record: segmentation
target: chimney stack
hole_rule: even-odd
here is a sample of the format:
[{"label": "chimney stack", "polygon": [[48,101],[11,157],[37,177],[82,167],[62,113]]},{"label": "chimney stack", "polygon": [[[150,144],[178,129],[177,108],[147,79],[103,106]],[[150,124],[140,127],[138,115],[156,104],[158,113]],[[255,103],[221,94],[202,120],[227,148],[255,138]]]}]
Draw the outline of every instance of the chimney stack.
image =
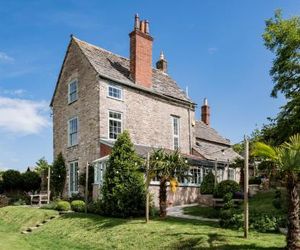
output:
[{"label": "chimney stack", "polygon": [[163,73],[167,73],[167,62],[164,56],[163,52],[162,50],[160,54],[160,58],[156,63],[156,67],[157,69],[162,71]]},{"label": "chimney stack", "polygon": [[137,84],[147,88],[152,88],[152,47],[153,39],[149,33],[149,22],[146,20],[140,20],[138,14],[135,14],[134,29],[129,35],[130,39],[130,74],[134,82]]},{"label": "chimney stack", "polygon": [[209,107],[207,98],[205,98],[204,101],[203,106],[201,108],[201,118],[202,122],[209,126],[210,126],[210,107]]}]

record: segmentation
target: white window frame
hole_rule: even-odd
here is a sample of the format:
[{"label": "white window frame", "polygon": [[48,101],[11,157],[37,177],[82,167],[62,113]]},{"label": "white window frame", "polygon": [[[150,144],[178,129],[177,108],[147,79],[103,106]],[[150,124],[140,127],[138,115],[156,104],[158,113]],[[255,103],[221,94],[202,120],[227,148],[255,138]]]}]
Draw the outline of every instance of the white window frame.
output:
[{"label": "white window frame", "polygon": [[[121,112],[112,110],[108,110],[108,136],[109,140],[115,140],[118,138],[111,138],[110,135],[110,120],[116,121],[121,123],[121,130],[119,134],[123,132],[123,113]],[[117,113],[121,115],[121,119],[111,118],[110,116],[110,112]]]},{"label": "white window frame", "polygon": [[[176,116],[170,116],[172,117],[171,122],[172,120],[172,135],[173,149],[175,150],[180,149],[180,117]],[[175,130],[174,121],[177,120],[177,130],[178,128],[177,134],[175,134]],[[178,147],[175,147],[175,139],[179,140],[178,141]]]},{"label": "white window frame", "polygon": [[103,184],[105,171],[106,171],[107,159],[105,160],[103,160],[95,163],[94,168],[94,184],[102,185]]},{"label": "white window frame", "polygon": [[[79,191],[79,166],[78,161],[71,161],[73,162],[69,162],[69,170],[68,168],[69,173],[68,177],[69,181],[69,195],[71,198],[72,194],[77,194]],[[72,170],[71,172],[71,168],[73,168]]]},{"label": "white window frame", "polygon": [[[71,80],[68,84],[68,104],[70,104],[78,100],[78,80],[76,79]],[[76,91],[71,93],[70,90],[71,92],[71,84],[72,84],[75,83],[76,89]],[[73,100],[71,100],[71,94],[74,94],[75,92],[75,99]]]},{"label": "white window frame", "polygon": [[[117,100],[121,100],[122,102],[123,98],[123,89],[120,87],[113,84],[108,84],[107,89],[107,97]],[[110,88],[116,89],[116,90],[120,91],[120,98],[113,96],[110,95]]]},{"label": "white window frame", "polygon": [[[234,180],[235,182],[236,178],[235,176],[236,174],[235,169],[233,168],[228,168],[228,180]],[[231,178],[231,174],[229,173],[232,173],[233,177],[234,178]]]},{"label": "white window frame", "polygon": [[[79,137],[79,120],[77,116],[75,117],[73,117],[68,120],[68,147],[70,147],[78,145]],[[71,133],[70,128],[71,129],[70,125],[71,121],[74,121],[72,120],[77,120],[77,131],[75,132],[72,132],[72,134],[75,134],[76,133],[76,143],[72,144],[71,143]]]}]

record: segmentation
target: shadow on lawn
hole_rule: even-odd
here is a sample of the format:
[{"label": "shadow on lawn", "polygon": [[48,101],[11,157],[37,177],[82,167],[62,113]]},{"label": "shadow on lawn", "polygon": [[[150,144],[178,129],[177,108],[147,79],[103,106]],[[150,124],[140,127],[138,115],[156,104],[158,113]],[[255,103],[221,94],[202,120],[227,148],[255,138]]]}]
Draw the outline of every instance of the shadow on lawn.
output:
[{"label": "shadow on lawn", "polygon": [[64,214],[61,218],[66,220],[79,219],[83,219],[86,221],[84,225],[85,226],[87,230],[95,230],[111,228],[124,224],[128,223],[126,222],[130,222],[133,220],[127,219],[116,218],[108,217],[103,217],[99,215],[92,214],[76,213],[71,213],[67,214]]},{"label": "shadow on lawn", "polygon": [[[202,236],[197,238],[192,238],[182,239],[174,243],[171,247],[173,249],[179,250],[184,249],[197,249],[202,250],[200,249],[225,250],[244,250],[249,249],[247,250],[253,249],[253,250],[257,249],[268,250],[276,250],[283,249],[285,248],[275,247],[265,247],[259,246],[253,243],[247,244],[242,244],[236,245],[226,243],[226,238],[225,236],[213,233],[214,234],[209,234],[205,237],[206,236]],[[214,246],[214,241],[219,246]],[[208,240],[207,238],[208,235]]]}]

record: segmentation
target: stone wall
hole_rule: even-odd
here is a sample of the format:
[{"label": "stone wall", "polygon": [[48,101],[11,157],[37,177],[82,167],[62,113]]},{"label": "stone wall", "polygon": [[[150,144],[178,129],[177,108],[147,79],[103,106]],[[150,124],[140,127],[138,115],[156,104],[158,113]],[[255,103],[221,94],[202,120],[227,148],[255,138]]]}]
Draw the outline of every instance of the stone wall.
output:
[{"label": "stone wall", "polygon": [[[69,162],[74,161],[78,161],[80,172],[84,172],[87,161],[91,161],[99,158],[99,89],[97,85],[97,75],[87,60],[82,54],[75,42],[73,41],[69,47],[55,96],[53,102],[53,131],[54,153],[54,159],[60,151],[62,152],[68,169]],[[68,147],[68,119],[77,116],[79,120],[79,124],[78,145],[70,147]],[[78,78],[78,100],[68,105],[68,83],[72,80]],[[67,180],[65,190],[68,191],[68,178]]]},{"label": "stone wall", "polygon": [[105,80],[99,81],[100,87],[100,134],[101,138],[108,138],[108,114],[109,110],[121,112],[123,117],[123,128],[129,131],[133,143],[143,145],[173,149],[173,144],[172,115],[180,117],[180,142],[181,152],[188,154],[190,153],[190,144],[189,127],[191,124],[189,120],[189,111],[190,113],[191,120],[194,119],[194,111],[188,109],[188,107],[183,107],[169,102],[148,93],[124,86],[120,86],[123,90],[123,100],[117,100],[107,97],[107,89],[110,82]]}]

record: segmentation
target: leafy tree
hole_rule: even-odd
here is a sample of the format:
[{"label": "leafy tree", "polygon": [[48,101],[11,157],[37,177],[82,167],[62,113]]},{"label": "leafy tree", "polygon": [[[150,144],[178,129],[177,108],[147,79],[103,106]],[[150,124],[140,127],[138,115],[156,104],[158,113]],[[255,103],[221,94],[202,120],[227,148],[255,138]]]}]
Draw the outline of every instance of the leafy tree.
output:
[{"label": "leafy tree", "polygon": [[23,184],[22,177],[20,172],[16,170],[7,170],[2,174],[3,186],[4,190],[8,192],[20,190],[21,189]]},{"label": "leafy tree", "polygon": [[268,49],[275,54],[273,65],[270,71],[274,84],[275,84],[270,96],[277,98],[278,93],[282,93],[287,98],[287,104],[283,106],[280,112],[275,119],[271,119],[271,125],[265,125],[262,131],[265,139],[267,139],[273,145],[279,145],[289,138],[289,136],[300,132],[300,17],[293,17],[289,19],[283,19],[280,10],[276,10],[274,18],[267,19],[265,30],[263,34],[264,43],[267,49]]},{"label": "leafy tree", "polygon": [[165,218],[167,214],[166,207],[167,209],[167,182],[171,182],[171,189],[172,187],[174,191],[174,185],[172,183],[177,182],[177,178],[181,178],[186,176],[189,169],[189,166],[184,158],[181,157],[179,151],[175,151],[171,153],[167,154],[163,149],[160,149],[153,152],[153,153],[150,157],[150,172],[159,179],[160,183],[159,195],[160,217]]},{"label": "leafy tree", "polygon": [[288,141],[282,144],[278,147],[273,147],[263,143],[257,142],[253,151],[253,155],[258,155],[267,159],[275,163],[281,173],[285,178],[287,191],[288,203],[288,231],[286,241],[287,239],[287,248],[292,250],[300,248],[300,243],[299,210],[299,196],[297,190],[297,182],[299,177],[300,169],[300,134],[296,134],[298,135],[291,136]]},{"label": "leafy tree", "polygon": [[39,159],[36,163],[35,169],[34,170],[39,174],[45,173],[51,165],[49,165],[46,159],[44,158],[46,157],[43,157]]},{"label": "leafy tree", "polygon": [[140,169],[142,162],[141,158],[136,154],[128,132],[126,130],[118,136],[111,153],[106,170],[102,190],[102,199],[101,199],[104,212],[107,215],[118,217],[126,217],[144,214],[145,204],[145,188],[143,175]]},{"label": "leafy tree", "polygon": [[63,156],[62,153],[59,153],[53,164],[51,172],[51,182],[50,180],[51,187],[51,191],[54,196],[62,196],[65,184],[66,176],[66,170],[65,161]]},{"label": "leafy tree", "polygon": [[40,189],[41,185],[41,178],[38,173],[31,171],[26,171],[26,172],[22,174],[23,185],[23,189],[28,192],[29,191],[34,192]]},{"label": "leafy tree", "polygon": [[201,182],[200,190],[201,194],[213,194],[215,185],[215,177],[211,170],[204,178],[202,184]]}]

